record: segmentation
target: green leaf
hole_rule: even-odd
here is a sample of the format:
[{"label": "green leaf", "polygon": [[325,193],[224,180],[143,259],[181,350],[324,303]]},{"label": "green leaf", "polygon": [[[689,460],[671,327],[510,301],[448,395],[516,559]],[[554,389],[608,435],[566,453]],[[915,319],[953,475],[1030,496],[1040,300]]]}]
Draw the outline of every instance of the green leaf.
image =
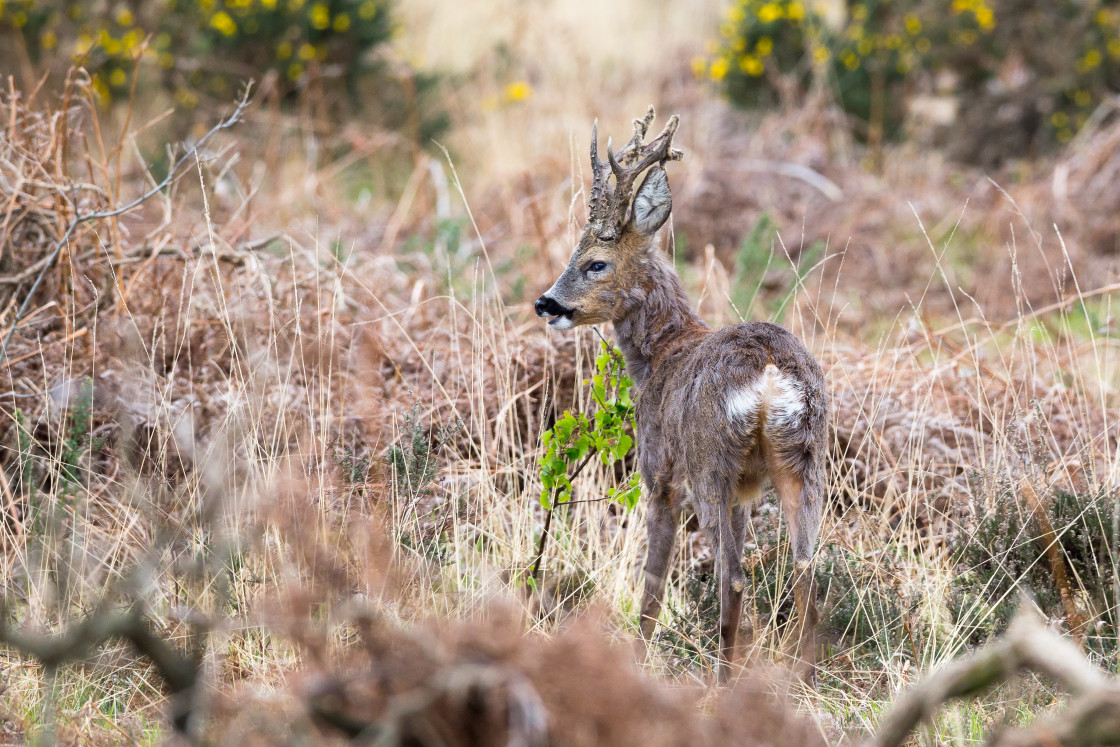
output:
[{"label": "green leaf", "polygon": [[578,453],[576,458],[583,458],[588,452],[591,446],[591,438],[585,433],[578,438],[575,445]]},{"label": "green leaf", "polygon": [[628,434],[624,433],[619,437],[615,452],[620,459],[626,456],[631,450],[633,443],[633,438]]}]

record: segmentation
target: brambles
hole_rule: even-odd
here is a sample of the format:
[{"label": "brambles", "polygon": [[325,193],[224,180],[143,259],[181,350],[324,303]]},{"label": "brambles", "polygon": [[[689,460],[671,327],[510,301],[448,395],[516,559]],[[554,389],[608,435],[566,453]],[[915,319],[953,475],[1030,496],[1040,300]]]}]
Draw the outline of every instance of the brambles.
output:
[{"label": "brambles", "polygon": [[1013,147],[996,153],[980,141],[988,134],[958,138],[952,150],[963,158],[974,158],[982,152],[989,161],[1028,154],[1045,141],[1068,142],[1100,102],[1120,89],[1120,6],[1115,2],[1020,2],[1013,0],[871,0],[849,4],[838,19],[824,3],[804,3],[797,0],[737,0],[719,28],[720,39],[709,46],[710,57],[695,60],[694,71],[721,85],[730,100],[745,107],[773,103],[783,95],[821,85],[833,91],[840,106],[864,125],[862,134],[872,140],[896,135],[907,116],[907,102],[917,94],[951,95],[962,117],[972,112],[991,122],[994,107],[1005,107],[997,116],[1004,131],[1014,128]]}]

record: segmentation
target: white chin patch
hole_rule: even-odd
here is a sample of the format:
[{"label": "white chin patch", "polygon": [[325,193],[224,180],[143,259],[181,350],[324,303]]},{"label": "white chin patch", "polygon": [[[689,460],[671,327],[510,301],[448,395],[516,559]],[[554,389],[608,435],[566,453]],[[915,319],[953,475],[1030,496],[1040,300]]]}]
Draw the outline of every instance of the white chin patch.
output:
[{"label": "white chin patch", "polygon": [[574,325],[573,319],[567,315],[561,315],[563,316],[558,316],[552,319],[548,322],[549,326],[559,330],[564,330],[571,329]]}]

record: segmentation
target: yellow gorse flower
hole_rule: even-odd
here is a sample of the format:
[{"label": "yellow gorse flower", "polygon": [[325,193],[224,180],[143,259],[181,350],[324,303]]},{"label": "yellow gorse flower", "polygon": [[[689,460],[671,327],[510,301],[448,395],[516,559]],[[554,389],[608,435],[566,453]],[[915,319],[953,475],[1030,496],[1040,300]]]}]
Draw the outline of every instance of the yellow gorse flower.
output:
[{"label": "yellow gorse flower", "polygon": [[225,36],[231,36],[235,34],[237,30],[237,24],[229,14],[224,11],[219,11],[211,17],[210,26]]},{"label": "yellow gorse flower", "polygon": [[503,91],[503,97],[506,101],[515,102],[523,101],[529,98],[533,95],[533,90],[529,83],[525,81],[516,81],[507,85]]},{"label": "yellow gorse flower", "polygon": [[771,23],[782,18],[784,14],[780,5],[774,2],[763,5],[758,12],[758,18],[763,23]]},{"label": "yellow gorse flower", "polygon": [[709,70],[709,76],[714,81],[719,81],[725,78],[729,69],[729,64],[727,59],[721,57],[713,61]]},{"label": "yellow gorse flower", "polygon": [[329,28],[331,22],[329,8],[325,3],[320,2],[313,5],[310,12],[310,21],[312,26],[317,30],[324,30]]},{"label": "yellow gorse flower", "polygon": [[753,77],[760,77],[765,71],[765,64],[758,58],[751,55],[746,55],[739,59],[739,68],[745,73]]}]

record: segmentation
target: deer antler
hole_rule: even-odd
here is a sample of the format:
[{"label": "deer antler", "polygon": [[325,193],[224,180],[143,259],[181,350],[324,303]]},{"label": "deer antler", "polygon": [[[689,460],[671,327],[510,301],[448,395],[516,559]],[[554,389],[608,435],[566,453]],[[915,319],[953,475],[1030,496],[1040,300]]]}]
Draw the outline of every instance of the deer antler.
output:
[{"label": "deer antler", "polygon": [[[631,195],[634,183],[638,176],[649,167],[667,160],[680,160],[684,153],[670,146],[679,122],[677,115],[671,117],[659,136],[644,146],[642,142],[656,114],[652,104],[643,118],[634,120],[634,133],[632,138],[616,155],[612,150],[610,137],[607,144],[608,164],[604,164],[598,159],[597,119],[593,129],[591,151],[593,182],[589,203],[592,231],[602,240],[616,240],[629,217]],[[607,182],[612,173],[615,180],[613,189]]]}]

